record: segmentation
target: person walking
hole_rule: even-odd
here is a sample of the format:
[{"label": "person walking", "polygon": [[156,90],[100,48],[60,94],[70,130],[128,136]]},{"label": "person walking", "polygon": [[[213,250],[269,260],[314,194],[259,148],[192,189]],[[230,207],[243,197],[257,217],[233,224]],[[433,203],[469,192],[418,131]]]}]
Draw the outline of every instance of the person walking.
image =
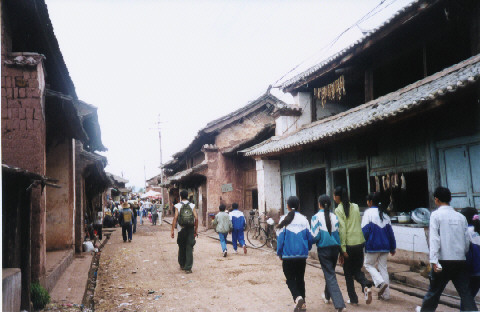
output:
[{"label": "person walking", "polygon": [[365,241],[361,226],[361,218],[358,205],[350,202],[346,187],[339,186],[334,189],[334,200],[338,205],[335,212],[339,222],[339,233],[341,245],[341,251],[340,262],[343,266],[347,289],[349,299],[347,303],[359,305],[358,297],[355,291],[354,279],[361,284],[364,293],[366,304],[370,304],[372,300],[372,296],[371,289],[372,283],[366,279],[365,275],[362,271],[364,260],[364,255],[363,250]]},{"label": "person walking", "polygon": [[416,311],[435,311],[437,307],[441,295],[448,282],[452,281],[461,299],[461,311],[477,311],[477,307],[469,288],[469,282],[470,278],[467,266],[466,255],[469,251],[470,243],[467,219],[460,213],[455,211],[449,204],[451,200],[451,193],[449,189],[444,187],[437,187],[434,192],[435,205],[439,208],[431,213],[429,228],[430,254],[430,262],[432,269],[430,272],[430,283],[429,288],[423,299],[422,306],[416,308]]},{"label": "person walking", "polygon": [[345,309],[345,303],[336,278],[335,269],[340,251],[340,239],[338,230],[339,226],[337,218],[333,212],[331,212],[331,198],[325,194],[319,197],[318,200],[319,211],[311,218],[311,224],[313,239],[316,244],[318,256],[325,279],[325,289],[322,295],[325,303],[329,303],[331,298],[332,300],[336,311],[340,312]]},{"label": "person walking", "polygon": [[127,232],[128,234],[128,242],[132,242],[132,225],[133,213],[131,209],[129,204],[123,200],[122,201],[121,205],[122,209],[122,210],[119,217],[120,223],[122,227],[122,231],[123,241],[126,242],[127,240]]},{"label": "person walking", "polygon": [[[381,194],[377,192],[367,196],[367,203],[370,207],[364,213],[362,220],[362,230],[366,241],[365,246],[365,257],[364,266],[371,276],[375,285],[378,289],[378,299],[390,300],[389,281],[389,276],[387,268],[387,264],[388,254],[395,255],[396,249],[396,242],[389,216],[386,213],[386,208],[381,202]],[[376,267],[378,265],[378,271]]]},{"label": "person walking", "polygon": [[232,242],[234,253],[237,253],[237,242],[243,249],[245,255],[247,252],[247,248],[245,242],[244,236],[244,232],[246,225],[246,221],[243,213],[237,209],[239,208],[238,203],[232,203],[232,210],[229,214],[230,219],[233,227],[232,232]]},{"label": "person walking", "polygon": [[158,216],[158,211],[157,213],[158,206],[156,201],[153,201],[152,204],[151,212],[152,214],[152,226],[156,225]]},{"label": "person walking", "polygon": [[138,212],[139,218],[139,224],[142,225],[143,225],[143,218],[142,220],[143,214],[143,201],[140,201],[139,206]]},{"label": "person walking", "polygon": [[138,207],[136,202],[135,200],[131,206],[133,213],[133,228],[132,233],[136,233],[137,218],[138,214]]},{"label": "person walking", "polygon": [[286,216],[282,216],[277,227],[277,255],[282,261],[282,266],[286,279],[286,283],[292,295],[295,305],[294,311],[306,311],[306,304],[305,300],[306,296],[304,274],[305,276],[306,260],[308,257],[308,253],[312,246],[313,242],[313,237],[311,232],[310,225],[306,217],[300,213],[299,200],[296,196],[290,196],[287,201],[287,208],[289,212]]},{"label": "person walking", "polygon": [[468,232],[470,241],[470,245],[469,250],[466,256],[467,265],[471,276],[470,278],[469,285],[470,292],[473,297],[476,296],[480,288],[480,220],[477,209],[472,207],[467,207],[463,209],[462,208],[461,213],[466,217],[468,225]]},{"label": "person walking", "polygon": [[227,257],[227,243],[226,241],[228,233],[231,231],[232,227],[232,222],[230,221],[229,214],[225,212],[226,207],[223,203],[219,207],[220,212],[216,215],[214,221],[213,220],[213,225],[215,228],[215,230],[219,235],[221,247],[222,249],[223,257]]},{"label": "person walking", "polygon": [[172,240],[175,236],[174,231],[176,226],[178,231],[177,239],[177,243],[179,247],[178,256],[178,261],[180,268],[186,272],[187,274],[192,273],[193,261],[193,247],[196,242],[194,238],[198,236],[197,232],[198,226],[198,218],[197,213],[195,210],[195,205],[188,201],[188,192],[183,189],[180,193],[181,202],[175,205],[175,215],[172,222],[171,235]]},{"label": "person walking", "polygon": [[162,217],[164,209],[164,204],[158,203],[157,206],[157,215],[158,213],[157,220],[158,224],[161,225],[162,223]]}]

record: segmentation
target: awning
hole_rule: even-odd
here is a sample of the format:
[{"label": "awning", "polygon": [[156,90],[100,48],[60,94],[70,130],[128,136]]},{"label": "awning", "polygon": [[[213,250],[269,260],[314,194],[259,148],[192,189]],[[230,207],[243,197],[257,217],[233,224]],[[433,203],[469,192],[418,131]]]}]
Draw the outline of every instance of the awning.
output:
[{"label": "awning", "polygon": [[293,133],[282,137],[273,137],[251,148],[242,151],[246,156],[265,155],[280,153],[303,146],[320,142],[334,136],[350,133],[382,121],[391,120],[441,98],[448,93],[455,93],[458,89],[477,82],[480,75],[480,53],[462,62],[447,68],[442,71],[418,81],[403,88],[359,106],[338,114],[307,125]]}]

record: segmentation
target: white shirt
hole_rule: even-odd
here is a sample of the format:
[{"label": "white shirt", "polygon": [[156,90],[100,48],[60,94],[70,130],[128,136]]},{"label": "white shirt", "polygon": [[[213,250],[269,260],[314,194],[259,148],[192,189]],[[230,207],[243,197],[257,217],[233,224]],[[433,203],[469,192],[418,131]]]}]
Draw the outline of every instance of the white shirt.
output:
[{"label": "white shirt", "polygon": [[[180,214],[180,209],[181,209],[183,204],[189,203],[189,201],[188,200],[184,200],[173,206],[178,210],[178,214]],[[189,205],[193,212],[194,207],[195,209],[195,205],[192,203],[189,204]],[[178,223],[178,219],[177,221],[177,229],[179,232],[182,228]]]},{"label": "white shirt", "polygon": [[430,219],[430,263],[438,264],[438,260],[466,260],[466,254],[469,249],[470,238],[468,232],[468,224],[466,219],[461,213],[457,212],[450,206],[440,206],[437,210],[432,213]]}]

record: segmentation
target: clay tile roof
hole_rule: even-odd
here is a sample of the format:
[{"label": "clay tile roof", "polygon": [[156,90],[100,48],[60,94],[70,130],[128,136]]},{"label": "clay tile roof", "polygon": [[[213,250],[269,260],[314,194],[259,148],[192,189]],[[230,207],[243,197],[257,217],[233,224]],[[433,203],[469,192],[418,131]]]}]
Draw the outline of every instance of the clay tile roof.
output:
[{"label": "clay tile roof", "polygon": [[273,154],[284,151],[300,146],[322,141],[326,138],[360,129],[384,120],[392,119],[396,116],[413,110],[430,101],[440,98],[446,94],[455,92],[459,89],[477,81],[480,76],[480,53],[466,60],[398,90],[359,106],[325,119],[320,120],[305,126],[293,133],[282,137],[275,137],[242,151],[246,156]]}]

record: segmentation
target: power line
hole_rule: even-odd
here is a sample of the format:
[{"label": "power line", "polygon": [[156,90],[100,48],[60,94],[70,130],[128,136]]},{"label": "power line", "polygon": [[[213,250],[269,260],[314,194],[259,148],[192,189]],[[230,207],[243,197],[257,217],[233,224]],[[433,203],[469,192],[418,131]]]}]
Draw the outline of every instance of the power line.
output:
[{"label": "power line", "polygon": [[382,8],[376,12],[375,11],[383,5],[387,0],[383,0],[371,10],[363,16],[353,24],[344,30],[338,35],[328,44],[315,52],[304,60],[295,66],[290,70],[278,79],[271,85],[278,87],[277,83],[306,62],[322,52],[327,51],[347,32],[353,28],[359,26],[363,22],[364,22],[377,14],[381,12],[392,4],[398,0],[394,0],[386,6]]}]

